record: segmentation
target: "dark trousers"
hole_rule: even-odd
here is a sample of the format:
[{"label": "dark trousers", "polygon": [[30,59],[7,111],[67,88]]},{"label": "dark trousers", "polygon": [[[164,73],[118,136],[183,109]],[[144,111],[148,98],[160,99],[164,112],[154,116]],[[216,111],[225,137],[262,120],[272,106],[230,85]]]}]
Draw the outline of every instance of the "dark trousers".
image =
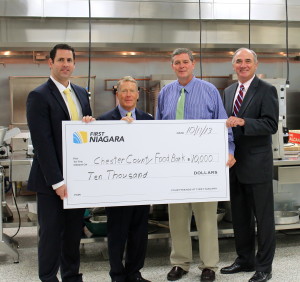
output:
[{"label": "dark trousers", "polygon": [[[230,188],[232,215],[233,224],[235,239],[236,249],[238,256],[236,262],[242,265],[251,266],[255,266],[255,271],[272,272],[272,264],[275,252],[275,234],[274,211],[274,201],[272,181],[266,183],[256,184],[245,184],[239,183],[236,176],[231,174],[230,177]],[[256,218],[257,234],[257,252],[255,256],[255,220]]]},{"label": "dark trousers", "polygon": [[38,211],[39,233],[38,255],[39,271],[39,277],[41,281],[54,282],[58,282],[57,273],[60,267],[61,277],[63,282],[82,282],[82,275],[79,271],[80,261],[80,252],[79,247],[82,234],[84,209],[63,209],[63,201],[57,196],[38,193],[37,195]]},{"label": "dark trousers", "polygon": [[[148,237],[148,224],[149,206],[132,206],[110,207],[106,208],[107,219],[108,243],[108,247],[110,266],[110,275],[113,280],[122,282],[128,279],[141,276],[140,271],[144,264],[146,253]],[[123,265],[123,259],[125,248],[126,245],[125,265]]]}]

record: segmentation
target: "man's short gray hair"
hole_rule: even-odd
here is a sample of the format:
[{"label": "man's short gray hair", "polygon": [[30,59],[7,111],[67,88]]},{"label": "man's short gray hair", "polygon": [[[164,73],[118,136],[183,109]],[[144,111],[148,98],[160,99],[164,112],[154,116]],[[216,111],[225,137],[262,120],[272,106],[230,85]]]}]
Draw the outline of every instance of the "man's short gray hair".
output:
[{"label": "man's short gray hair", "polygon": [[171,57],[172,61],[173,64],[173,60],[174,56],[182,54],[188,54],[189,58],[193,63],[194,59],[194,58],[191,50],[187,48],[178,48],[174,50]]},{"label": "man's short gray hair", "polygon": [[136,84],[136,87],[138,91],[138,86],[137,82],[133,77],[129,76],[126,76],[124,77],[118,81],[117,86],[117,91],[120,91],[121,84],[124,82],[131,82]]},{"label": "man's short gray hair", "polygon": [[258,61],[257,55],[253,50],[243,47],[238,49],[237,49],[234,54],[232,60],[232,64],[236,63],[235,62],[235,58],[237,54],[238,53],[243,50],[245,50],[251,53],[252,53],[254,60],[255,63],[259,62]]}]

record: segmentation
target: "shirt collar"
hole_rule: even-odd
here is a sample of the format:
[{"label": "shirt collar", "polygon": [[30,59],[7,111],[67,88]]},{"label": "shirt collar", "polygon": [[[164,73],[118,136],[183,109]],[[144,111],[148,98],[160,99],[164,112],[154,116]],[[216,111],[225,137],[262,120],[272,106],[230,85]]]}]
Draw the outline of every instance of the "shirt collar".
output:
[{"label": "shirt collar", "polygon": [[239,89],[241,84],[242,85],[243,84],[245,88],[245,92],[247,92],[248,89],[255,76],[255,74],[252,78],[244,83],[240,83],[242,82],[238,81],[239,84],[238,87]]},{"label": "shirt collar", "polygon": [[[121,116],[121,117],[125,117],[128,111],[123,108],[122,107],[119,103],[118,108],[120,112]],[[132,114],[132,116],[135,120],[136,119],[135,112],[135,108],[129,112],[133,113]]]},{"label": "shirt collar", "polygon": [[[51,79],[54,83],[60,92],[62,93],[66,88],[65,86],[56,80],[51,76],[50,77]],[[71,91],[71,87],[70,80],[67,89],[68,87]]]},{"label": "shirt collar", "polygon": [[178,80],[177,81],[177,86],[179,90],[179,94],[181,90],[183,87],[187,93],[191,92],[194,85],[194,83],[196,79],[195,75],[190,82],[188,84],[184,86],[180,84]]}]

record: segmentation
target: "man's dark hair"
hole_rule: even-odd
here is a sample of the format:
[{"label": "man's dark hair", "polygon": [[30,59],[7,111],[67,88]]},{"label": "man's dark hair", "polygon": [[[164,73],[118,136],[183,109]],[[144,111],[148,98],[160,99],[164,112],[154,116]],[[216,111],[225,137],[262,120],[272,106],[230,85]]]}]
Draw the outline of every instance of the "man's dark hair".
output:
[{"label": "man's dark hair", "polygon": [[58,49],[67,50],[68,50],[72,51],[73,55],[73,59],[75,62],[75,52],[74,48],[73,48],[67,44],[58,44],[53,47],[53,48],[50,52],[50,57],[53,62],[54,62],[55,57]]}]

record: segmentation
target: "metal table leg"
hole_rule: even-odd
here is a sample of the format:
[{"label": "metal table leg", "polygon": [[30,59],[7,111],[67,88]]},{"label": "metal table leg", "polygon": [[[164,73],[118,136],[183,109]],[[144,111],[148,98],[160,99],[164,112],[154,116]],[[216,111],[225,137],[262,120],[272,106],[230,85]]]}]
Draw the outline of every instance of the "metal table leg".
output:
[{"label": "metal table leg", "polygon": [[19,254],[17,250],[15,249],[18,247],[18,243],[14,240],[12,239],[2,232],[2,239],[0,242],[0,251],[1,251],[13,257],[14,263],[19,263]]},{"label": "metal table leg", "polygon": [[0,251],[2,251],[12,256],[14,260],[14,264],[19,262],[19,254],[16,249],[18,247],[18,243],[14,240],[5,234],[3,232],[2,206],[4,189],[4,178],[3,167],[0,167],[0,201],[1,205],[0,210]]}]

